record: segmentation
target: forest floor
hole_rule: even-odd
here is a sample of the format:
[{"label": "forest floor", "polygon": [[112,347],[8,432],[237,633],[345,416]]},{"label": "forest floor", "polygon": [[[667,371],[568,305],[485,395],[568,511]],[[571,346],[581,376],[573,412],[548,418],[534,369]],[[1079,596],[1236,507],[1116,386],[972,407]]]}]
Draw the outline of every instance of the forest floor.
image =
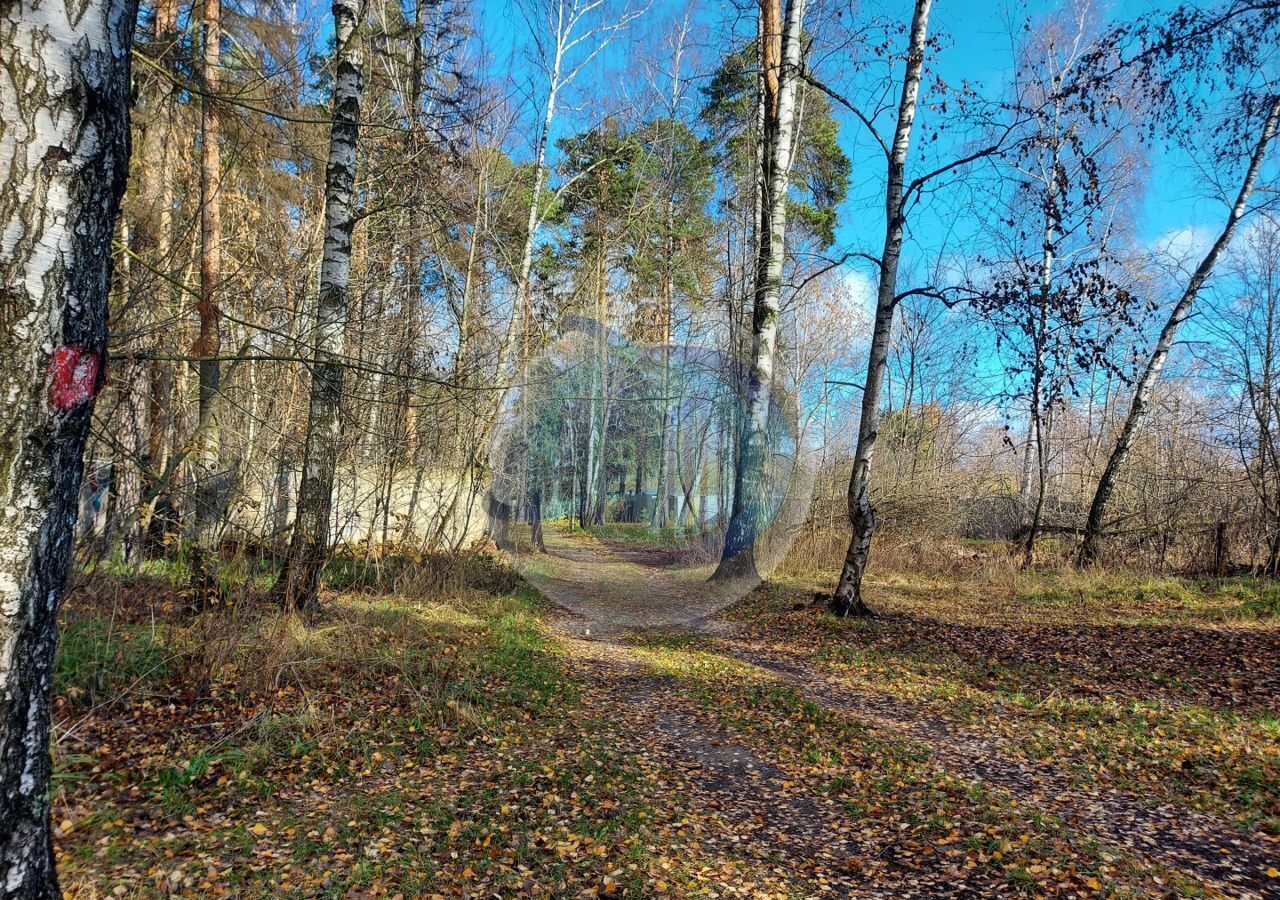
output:
[{"label": "forest floor", "polygon": [[163,576],[88,579],[68,602],[58,680],[55,821],[64,886],[70,897],[582,897],[1280,896],[1280,610],[1274,587],[1251,582],[991,570],[969,561],[873,578],[868,596],[881,615],[870,621],[839,621],[809,601],[825,578],[787,571],[735,604],[704,588],[698,562],[672,567],[669,549],[619,539],[557,533],[524,571],[558,606],[483,558],[458,577],[369,587],[335,578],[321,617],[307,623],[252,603],[190,620],[175,611],[181,597]]}]

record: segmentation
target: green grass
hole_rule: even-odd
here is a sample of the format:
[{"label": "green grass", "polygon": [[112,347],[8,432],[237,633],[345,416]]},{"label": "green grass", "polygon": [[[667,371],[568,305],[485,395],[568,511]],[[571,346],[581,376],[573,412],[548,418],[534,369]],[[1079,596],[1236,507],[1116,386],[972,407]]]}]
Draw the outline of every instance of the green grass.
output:
[{"label": "green grass", "polygon": [[1223,579],[1168,576],[1157,577],[1134,575],[1121,572],[1099,573],[1050,572],[1031,574],[1017,592],[1017,600],[1030,606],[1085,610],[1133,610],[1147,613],[1146,621],[1155,624],[1166,618],[1178,620],[1189,617],[1210,621],[1267,620],[1280,617],[1280,585],[1271,580],[1249,577]]},{"label": "green grass", "polygon": [[[858,689],[889,695],[909,704],[925,704],[934,714],[961,721],[1033,762],[1056,762],[1086,781],[1112,784],[1160,801],[1227,814],[1246,829],[1280,833],[1280,749],[1277,720],[1259,708],[1246,680],[1237,684],[1230,668],[1215,678],[1214,657],[1197,652],[1194,638],[1182,638],[1185,665],[1144,666],[1143,628],[1153,627],[1249,629],[1250,646],[1258,646],[1276,584],[1253,578],[1203,579],[1049,570],[1015,574],[1006,581],[988,574],[952,577],[945,588],[907,572],[880,576],[872,606],[894,613],[909,612],[909,619],[843,620],[790,608],[807,590],[803,584],[749,598],[758,608],[737,616],[755,630],[756,640],[775,641]],[[1109,639],[1117,641],[1114,654],[1073,653],[1069,636],[1073,630],[1082,648]],[[1039,625],[1052,629],[1044,653],[1021,656],[1019,648],[1035,649]],[[1112,626],[1108,633],[1093,630],[1103,620]]]},{"label": "green grass", "polygon": [[[1050,881],[1049,868],[1067,858],[1087,877],[1104,860],[1115,862],[1092,839],[1076,834],[1052,817],[1019,807],[1004,791],[968,779],[965,774],[936,768],[926,745],[879,736],[852,717],[818,704],[749,664],[712,652],[713,643],[653,635],[645,637],[642,650],[660,671],[681,681],[691,699],[753,750],[855,816],[864,835],[882,828],[885,840],[919,855],[957,844],[965,846],[1021,893],[1042,894]],[[1119,875],[1138,884],[1147,873],[1120,860]]]},{"label": "green grass", "polygon": [[163,681],[173,659],[153,626],[118,622],[102,614],[69,618],[61,629],[54,683],[56,693],[78,704],[90,705],[140,685]]},{"label": "green grass", "polygon": [[[368,592],[382,594],[406,592],[420,596],[449,597],[470,589],[502,594],[516,590],[519,584],[518,574],[500,560],[483,553],[444,554],[392,553],[377,558],[342,549],[331,557],[322,572],[321,581],[325,589],[341,593]],[[184,544],[171,556],[146,560],[136,568],[125,565],[118,552],[93,562],[84,571],[127,583],[153,581],[172,589],[185,590],[192,578],[190,548]],[[229,596],[241,596],[246,589],[260,593],[270,589],[279,574],[281,562],[275,558],[237,555],[219,560],[216,567],[220,588]]]},{"label": "green grass", "polygon": [[1220,596],[1232,598],[1238,603],[1240,612],[1244,617],[1262,620],[1280,618],[1280,583],[1269,579],[1237,578],[1221,582],[1217,589]]},{"label": "green grass", "polygon": [[[86,566],[86,572],[112,577],[126,583],[141,580],[155,580],[172,588],[183,589],[191,582],[191,555],[187,545],[182,545],[173,555],[145,560],[136,569],[125,564],[117,552]],[[279,561],[273,559],[239,555],[218,561],[217,570],[219,585],[223,591],[230,594],[248,587],[265,590],[273,584],[280,567]]]}]

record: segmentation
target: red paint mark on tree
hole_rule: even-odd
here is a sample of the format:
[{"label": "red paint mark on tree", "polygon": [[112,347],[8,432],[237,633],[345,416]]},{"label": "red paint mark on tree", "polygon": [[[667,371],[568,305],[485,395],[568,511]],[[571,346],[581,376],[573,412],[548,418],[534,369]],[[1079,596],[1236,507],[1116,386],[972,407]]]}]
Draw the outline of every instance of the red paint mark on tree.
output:
[{"label": "red paint mark on tree", "polygon": [[93,398],[97,389],[99,358],[97,354],[84,348],[72,346],[63,346],[56,349],[50,363],[50,400],[55,409],[62,411],[70,410],[87,402]]}]

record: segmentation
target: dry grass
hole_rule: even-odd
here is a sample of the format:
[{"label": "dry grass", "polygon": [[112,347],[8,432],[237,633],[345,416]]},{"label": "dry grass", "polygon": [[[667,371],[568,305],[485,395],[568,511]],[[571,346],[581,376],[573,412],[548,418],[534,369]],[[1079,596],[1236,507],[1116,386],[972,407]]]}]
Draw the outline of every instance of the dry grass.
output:
[{"label": "dry grass", "polygon": [[[1046,552],[1031,568],[1024,565],[1021,550],[1004,543],[904,537],[890,533],[878,537],[864,590],[871,606],[967,624],[1018,623],[1039,625],[1067,623],[1225,626],[1267,629],[1280,626],[1280,586],[1271,580],[1244,576],[1224,578],[1194,577],[1095,567],[1080,568],[1069,564],[1070,553]],[[777,581],[800,589],[812,585],[815,590],[829,592],[834,586],[847,538],[841,533],[805,534],[774,576]]]}]

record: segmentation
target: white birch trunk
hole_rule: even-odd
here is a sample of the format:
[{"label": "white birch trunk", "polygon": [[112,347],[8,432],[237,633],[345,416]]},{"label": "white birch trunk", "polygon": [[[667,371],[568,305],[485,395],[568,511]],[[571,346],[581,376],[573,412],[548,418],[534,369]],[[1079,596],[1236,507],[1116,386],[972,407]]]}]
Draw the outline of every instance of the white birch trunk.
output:
[{"label": "white birch trunk", "polygon": [[103,370],[113,231],[127,175],[129,140],[129,65],[136,6],[132,0],[96,0],[74,4],[50,0],[11,0],[0,8],[0,182],[0,390],[5,406],[0,440],[0,897],[27,900],[60,897],[49,830],[50,698],[56,648],[56,620],[68,566],[81,476],[81,458]]},{"label": "white birch trunk", "polygon": [[[757,578],[753,549],[759,529],[757,501],[761,490],[767,447],[777,329],[786,252],[787,198],[795,122],[795,97],[802,64],[802,32],[804,0],[790,0],[785,21],[779,66],[770,65],[767,47],[772,37],[767,28],[763,30],[761,75],[766,119],[764,162],[766,195],[761,207],[752,331],[752,357],[746,385],[747,411],[734,478],[733,509],[726,535],[722,559],[713,577],[718,579]],[[760,14],[765,23],[778,18],[777,0],[762,0]]]},{"label": "white birch trunk", "polygon": [[1188,316],[1200,290],[1231,241],[1241,219],[1247,211],[1249,198],[1254,191],[1269,145],[1275,137],[1280,120],[1280,95],[1272,101],[1240,189],[1221,232],[1196,269],[1179,299],[1174,305],[1158,337],[1148,361],[1135,386],[1131,404],[1120,433],[1096,489],[1090,509],[1080,552],[1081,563],[1096,559],[1107,504],[1113,494],[1118,474],[1130,450],[1136,434],[1147,414],[1154,386],[1163,368],[1181,325]]},{"label": "white birch trunk", "polygon": [[905,167],[916,110],[925,52],[928,19],[932,0],[916,0],[911,27],[909,48],[894,137],[887,159],[886,212],[886,232],[881,258],[876,310],[856,446],[847,498],[852,535],[837,587],[831,599],[832,611],[839,615],[867,615],[870,611],[861,598],[861,588],[876,522],[870,499],[870,473],[878,429],[880,405],[892,334],[893,319],[897,304],[897,280],[905,222],[904,197]]},{"label": "white birch trunk", "polygon": [[312,609],[317,605],[320,572],[329,554],[334,481],[341,439],[341,418],[348,295],[356,201],[357,147],[363,84],[363,59],[358,32],[360,11],[358,0],[333,0],[336,51],[333,111],[328,162],[326,170],[325,233],[316,313],[315,350],[302,473],[290,549],[275,591],[285,608]]}]

